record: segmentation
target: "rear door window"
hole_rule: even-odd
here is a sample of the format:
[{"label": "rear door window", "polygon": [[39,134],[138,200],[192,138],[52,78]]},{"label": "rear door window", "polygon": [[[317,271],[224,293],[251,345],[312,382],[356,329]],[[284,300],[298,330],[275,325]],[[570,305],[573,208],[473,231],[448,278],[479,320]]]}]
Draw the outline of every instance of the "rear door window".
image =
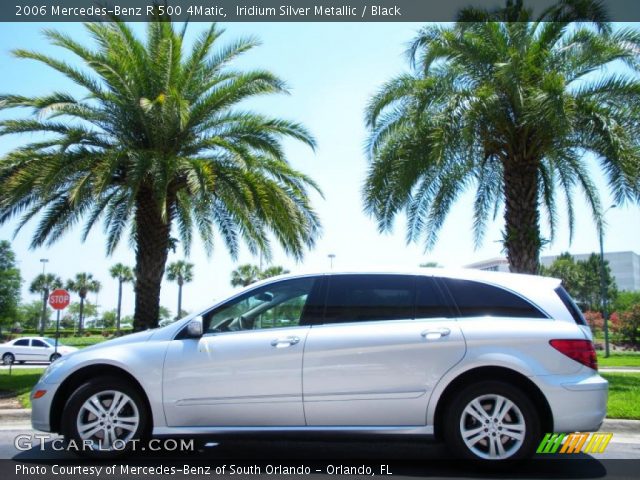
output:
[{"label": "rear door window", "polygon": [[455,317],[455,311],[452,305],[446,300],[435,279],[431,277],[417,277],[417,284],[415,318],[420,319],[451,317]]},{"label": "rear door window", "polygon": [[491,316],[498,317],[548,318],[540,310],[530,303],[517,295],[502,288],[474,281],[444,278],[443,282],[452,295],[461,317]]},{"label": "rear door window", "polygon": [[414,306],[416,290],[416,278],[408,275],[335,275],[330,277],[325,308],[324,323],[340,323],[364,321],[376,321],[410,319],[414,318]]}]

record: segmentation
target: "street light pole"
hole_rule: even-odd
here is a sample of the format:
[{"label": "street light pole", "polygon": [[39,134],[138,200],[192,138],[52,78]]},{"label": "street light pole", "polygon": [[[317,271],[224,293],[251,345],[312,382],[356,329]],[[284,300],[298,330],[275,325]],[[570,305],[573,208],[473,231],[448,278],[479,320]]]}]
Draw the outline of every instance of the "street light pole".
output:
[{"label": "street light pole", "polygon": [[336,255],[332,253],[328,255],[328,257],[330,261],[330,269],[333,269],[333,263],[336,256]]},{"label": "street light pole", "polygon": [[603,320],[603,324],[605,344],[605,358],[610,357],[609,338],[608,318],[607,303],[607,295],[606,288],[604,250],[604,237],[603,218],[609,210],[616,207],[616,204],[613,204],[603,212],[602,217],[598,223],[599,237],[600,257],[601,303]]}]

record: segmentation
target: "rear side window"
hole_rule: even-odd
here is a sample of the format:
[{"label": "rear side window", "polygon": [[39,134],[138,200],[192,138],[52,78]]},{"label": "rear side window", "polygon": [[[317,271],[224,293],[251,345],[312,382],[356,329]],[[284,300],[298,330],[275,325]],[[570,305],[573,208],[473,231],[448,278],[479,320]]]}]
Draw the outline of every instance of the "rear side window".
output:
[{"label": "rear side window", "polygon": [[445,301],[439,287],[434,279],[430,277],[417,277],[417,284],[415,318],[418,319],[433,318],[450,317],[455,316],[448,302]]},{"label": "rear side window", "polygon": [[556,293],[562,302],[570,313],[576,324],[581,325],[587,325],[586,319],[585,319],[580,310],[566,290],[562,286],[558,286],[555,290]]},{"label": "rear side window", "polygon": [[17,340],[14,344],[14,346],[29,346],[29,340],[27,339],[19,339],[21,340]]},{"label": "rear side window", "polygon": [[412,319],[414,312],[415,286],[415,278],[411,276],[397,275],[336,275],[330,277],[325,310],[324,323],[354,322],[361,321]]},{"label": "rear side window", "polygon": [[547,318],[542,312],[521,297],[501,288],[479,282],[445,278],[444,282],[453,297],[461,317],[486,316],[505,317]]}]

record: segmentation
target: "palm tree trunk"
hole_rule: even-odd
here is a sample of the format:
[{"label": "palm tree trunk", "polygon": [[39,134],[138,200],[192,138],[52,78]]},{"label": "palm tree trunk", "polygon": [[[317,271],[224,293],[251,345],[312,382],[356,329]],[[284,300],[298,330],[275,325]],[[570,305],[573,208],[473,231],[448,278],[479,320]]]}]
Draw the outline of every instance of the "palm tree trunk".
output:
[{"label": "palm tree trunk", "polygon": [[183,284],[181,281],[177,283],[179,288],[178,293],[178,302],[176,319],[179,319],[181,316],[182,307],[181,309],[182,302],[182,288]]},{"label": "palm tree trunk", "polygon": [[117,309],[116,330],[116,334],[119,335],[120,333],[121,311],[122,289],[123,281],[119,278],[118,298],[117,305]]},{"label": "palm tree trunk", "polygon": [[147,189],[141,189],[138,195],[135,218],[136,229],[135,306],[133,330],[139,331],[158,326],[159,318],[159,308],[161,284],[168,255],[170,234],[170,219],[163,220],[161,216],[151,191]]},{"label": "palm tree trunk", "polygon": [[511,272],[537,274],[539,269],[539,252],[542,245],[539,226],[537,162],[529,160],[508,159],[504,165],[505,222],[506,228],[504,241]]},{"label": "palm tree trunk", "polygon": [[78,328],[78,333],[81,334],[84,330],[83,318],[84,306],[84,297],[81,296],[80,299],[79,321]]},{"label": "palm tree trunk", "polygon": [[44,336],[45,325],[46,309],[46,305],[49,294],[48,293],[48,288],[44,288],[43,291],[43,301],[41,317],[40,322],[39,334],[40,336]]}]

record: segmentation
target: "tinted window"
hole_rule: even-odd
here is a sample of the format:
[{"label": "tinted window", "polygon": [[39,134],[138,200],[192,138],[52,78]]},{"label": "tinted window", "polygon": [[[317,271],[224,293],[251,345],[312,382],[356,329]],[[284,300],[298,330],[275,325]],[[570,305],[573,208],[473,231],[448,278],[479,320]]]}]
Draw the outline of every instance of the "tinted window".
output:
[{"label": "tinted window", "polygon": [[29,346],[29,340],[27,339],[19,339],[21,340],[17,340],[14,344],[16,346]]},{"label": "tinted window", "polygon": [[445,284],[451,293],[462,317],[481,316],[515,317],[546,318],[538,309],[522,298],[501,288],[473,281],[450,279],[443,279]]},{"label": "tinted window", "polygon": [[303,278],[279,282],[256,289],[233,300],[211,312],[203,316],[207,333],[215,333],[233,331],[288,327],[299,326],[307,298],[313,288],[315,280],[311,278]]},{"label": "tinted window", "polygon": [[40,340],[35,339],[33,340],[32,341],[32,347],[47,347],[47,344],[44,342]]},{"label": "tinted window", "polygon": [[554,290],[558,296],[561,300],[570,313],[576,324],[583,325],[587,325],[586,321],[580,310],[570,296],[562,286],[559,287]]},{"label": "tinted window", "polygon": [[338,275],[330,277],[324,319],[325,323],[380,320],[412,319],[414,314],[415,284],[415,278],[411,276],[395,275]]},{"label": "tinted window", "polygon": [[451,308],[445,300],[435,280],[429,277],[418,277],[417,284],[415,318],[427,318],[450,317],[454,315]]}]

